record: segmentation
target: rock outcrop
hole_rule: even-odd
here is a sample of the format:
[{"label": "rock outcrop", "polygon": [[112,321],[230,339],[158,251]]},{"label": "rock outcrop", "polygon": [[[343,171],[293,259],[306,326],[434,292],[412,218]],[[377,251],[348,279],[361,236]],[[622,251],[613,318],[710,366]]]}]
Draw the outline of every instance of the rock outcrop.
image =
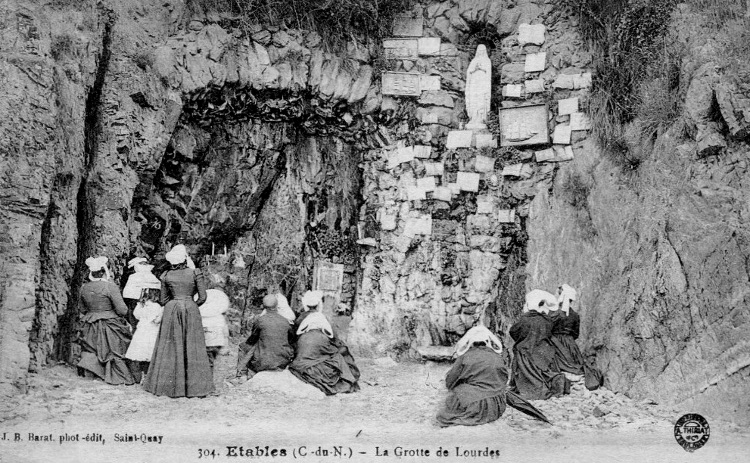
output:
[{"label": "rock outcrop", "polygon": [[[717,73],[712,47],[704,45],[706,38],[686,27],[691,53],[683,60],[681,73],[693,76],[686,83],[687,95],[681,120],[658,137],[636,172],[625,176],[599,148],[589,143],[577,153],[576,160],[561,167],[551,191],[540,194],[532,202],[528,227],[528,279],[530,287],[553,288],[564,281],[579,289],[583,350],[605,371],[609,387],[636,397],[648,397],[679,403],[706,416],[728,416],[745,423],[750,405],[745,395],[750,366],[747,305],[750,292],[748,233],[748,148],[743,106],[746,100],[729,75]],[[683,123],[697,127],[693,134],[685,134]],[[677,16],[674,21],[695,21]],[[570,201],[576,194],[584,201]]]}]

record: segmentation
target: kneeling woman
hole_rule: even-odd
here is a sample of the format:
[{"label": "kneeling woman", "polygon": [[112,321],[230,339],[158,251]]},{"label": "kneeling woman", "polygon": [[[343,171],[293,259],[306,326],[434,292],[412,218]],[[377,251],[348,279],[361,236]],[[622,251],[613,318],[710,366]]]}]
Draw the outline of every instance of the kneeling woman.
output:
[{"label": "kneeling woman", "polygon": [[457,425],[471,426],[484,424],[497,420],[506,409],[505,393],[508,376],[501,357],[502,347],[499,339],[484,326],[475,326],[469,330],[459,342],[456,348],[457,359],[446,376],[446,385],[450,392],[443,408],[437,415],[438,424],[442,427]]},{"label": "kneeling woman", "polygon": [[110,384],[117,385],[123,384],[130,385],[134,384],[138,378],[133,374],[132,367],[125,355],[131,340],[130,327],[125,319],[128,309],[116,285],[108,279],[107,258],[102,256],[96,258],[90,257],[85,261],[90,270],[89,281],[82,286],[80,294],[82,315],[81,342],[81,358],[77,365],[80,372],[93,374]]},{"label": "kneeling woman", "polygon": [[348,349],[341,341],[334,338],[331,326],[323,314],[319,312],[313,312],[302,321],[297,332],[297,354],[289,369],[297,378],[318,388],[328,395],[344,393],[359,391],[358,381],[360,374]]},{"label": "kneeling woman", "polygon": [[527,294],[524,312],[519,319],[510,329],[509,333],[514,341],[511,384],[511,388],[526,400],[539,399],[545,399],[561,396],[569,393],[570,384],[559,368],[555,358],[555,349],[550,340],[552,333],[552,323],[546,314],[551,306],[556,305],[556,298],[545,291],[534,290]]}]

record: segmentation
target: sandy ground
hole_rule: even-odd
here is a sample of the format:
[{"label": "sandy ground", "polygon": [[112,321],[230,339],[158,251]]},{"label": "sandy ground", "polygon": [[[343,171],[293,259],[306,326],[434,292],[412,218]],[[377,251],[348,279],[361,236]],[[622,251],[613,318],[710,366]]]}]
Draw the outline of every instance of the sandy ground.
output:
[{"label": "sandy ground", "polygon": [[[223,379],[233,374],[235,355],[220,356],[215,377],[219,395],[201,399],[172,399],[155,397],[136,386],[109,386],[100,381],[78,378],[69,366],[55,366],[33,377],[29,393],[0,404],[0,462],[112,462],[289,461],[406,461],[539,461],[601,461],[667,462],[750,461],[750,434],[744,429],[707,415],[712,434],[706,446],[692,454],[685,451],[674,441],[673,426],[678,417],[691,410],[677,410],[647,402],[637,402],[606,390],[590,392],[577,385],[569,397],[534,402],[552,421],[552,425],[535,421],[510,408],[499,421],[483,426],[439,429],[433,419],[446,394],[442,381],[449,365],[432,363],[396,363],[389,359],[358,359],[362,375],[360,393],[329,397],[312,394],[301,383],[290,386],[285,394],[248,384],[233,386]],[[161,442],[116,442],[123,435],[161,438]],[[29,433],[52,438],[50,442],[29,440]],[[59,442],[76,434],[79,442]],[[257,457],[256,445],[266,452]],[[448,456],[436,455],[440,450],[447,451]],[[95,441],[82,440],[89,434]]]}]

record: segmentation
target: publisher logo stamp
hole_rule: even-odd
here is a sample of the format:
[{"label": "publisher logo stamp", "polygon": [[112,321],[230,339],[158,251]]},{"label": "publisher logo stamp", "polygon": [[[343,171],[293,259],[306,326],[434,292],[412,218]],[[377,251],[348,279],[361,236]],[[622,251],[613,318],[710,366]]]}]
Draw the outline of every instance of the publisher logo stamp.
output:
[{"label": "publisher logo stamp", "polygon": [[674,434],[678,444],[686,451],[692,452],[704,446],[708,440],[710,435],[710,428],[706,419],[702,416],[698,414],[686,414],[679,418],[675,424],[674,429]]}]

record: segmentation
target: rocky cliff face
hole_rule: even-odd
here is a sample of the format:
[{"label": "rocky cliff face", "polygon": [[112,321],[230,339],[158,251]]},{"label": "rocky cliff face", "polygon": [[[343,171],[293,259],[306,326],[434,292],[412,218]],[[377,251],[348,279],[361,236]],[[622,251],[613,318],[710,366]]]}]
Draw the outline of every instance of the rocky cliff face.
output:
[{"label": "rocky cliff face", "polygon": [[[716,72],[717,44],[694,27],[700,20],[681,8],[672,20],[691,50],[682,64],[681,74],[687,92],[682,118],[646,147],[644,158],[637,171],[626,174],[595,146],[588,142],[573,161],[560,169],[551,192],[542,192],[532,203],[528,226],[529,240],[528,286],[550,288],[564,281],[579,289],[582,318],[582,345],[606,373],[610,387],[637,396],[680,402],[703,414],[731,416],[740,421],[748,419],[747,382],[750,363],[747,332],[750,319],[746,309],[750,280],[748,272],[748,158],[747,119],[735,123],[750,107],[736,76]],[[642,149],[644,140],[633,137],[628,141],[632,150]],[[696,128],[686,134],[685,126]]]},{"label": "rocky cliff face", "polygon": [[[1,134],[0,229],[0,383],[4,394],[23,387],[25,374],[51,360],[74,360],[78,289],[85,275],[83,261],[91,254],[107,255],[118,276],[129,257],[146,254],[158,261],[172,243],[187,243],[197,259],[209,262],[212,284],[226,288],[233,300],[232,333],[239,336],[257,311],[258,299],[270,284],[286,281],[294,298],[310,285],[316,260],[344,264],[343,308],[354,314],[348,342],[361,353],[415,354],[425,346],[448,346],[480,318],[503,333],[518,316],[525,290],[568,283],[580,290],[583,350],[606,372],[610,387],[635,395],[721,407],[726,414],[747,412],[747,400],[741,397],[750,362],[744,305],[748,288],[746,162],[750,116],[744,87],[713,69],[711,44],[694,42],[692,59],[683,63],[687,94],[684,121],[646,144],[649,152],[635,174],[627,175],[589,139],[585,122],[557,147],[498,148],[497,118],[492,118],[487,139],[448,143],[449,134],[465,122],[465,71],[479,43],[490,47],[493,70],[493,109],[546,103],[549,129],[574,125],[567,105],[574,100],[585,110],[592,62],[568,16],[551,1],[466,0],[425,3],[408,12],[409,21],[419,20],[420,29],[403,32],[428,48],[384,50],[354,42],[332,51],[315,32],[256,25],[237,27],[236,18],[215,11],[197,15],[181,1],[134,0],[114,3],[14,0],[2,4],[0,73],[3,77]],[[419,85],[438,85],[406,97],[383,92],[383,71],[422,74]],[[541,56],[540,67],[528,68],[529,56]],[[633,138],[633,149],[645,146]]]}]

